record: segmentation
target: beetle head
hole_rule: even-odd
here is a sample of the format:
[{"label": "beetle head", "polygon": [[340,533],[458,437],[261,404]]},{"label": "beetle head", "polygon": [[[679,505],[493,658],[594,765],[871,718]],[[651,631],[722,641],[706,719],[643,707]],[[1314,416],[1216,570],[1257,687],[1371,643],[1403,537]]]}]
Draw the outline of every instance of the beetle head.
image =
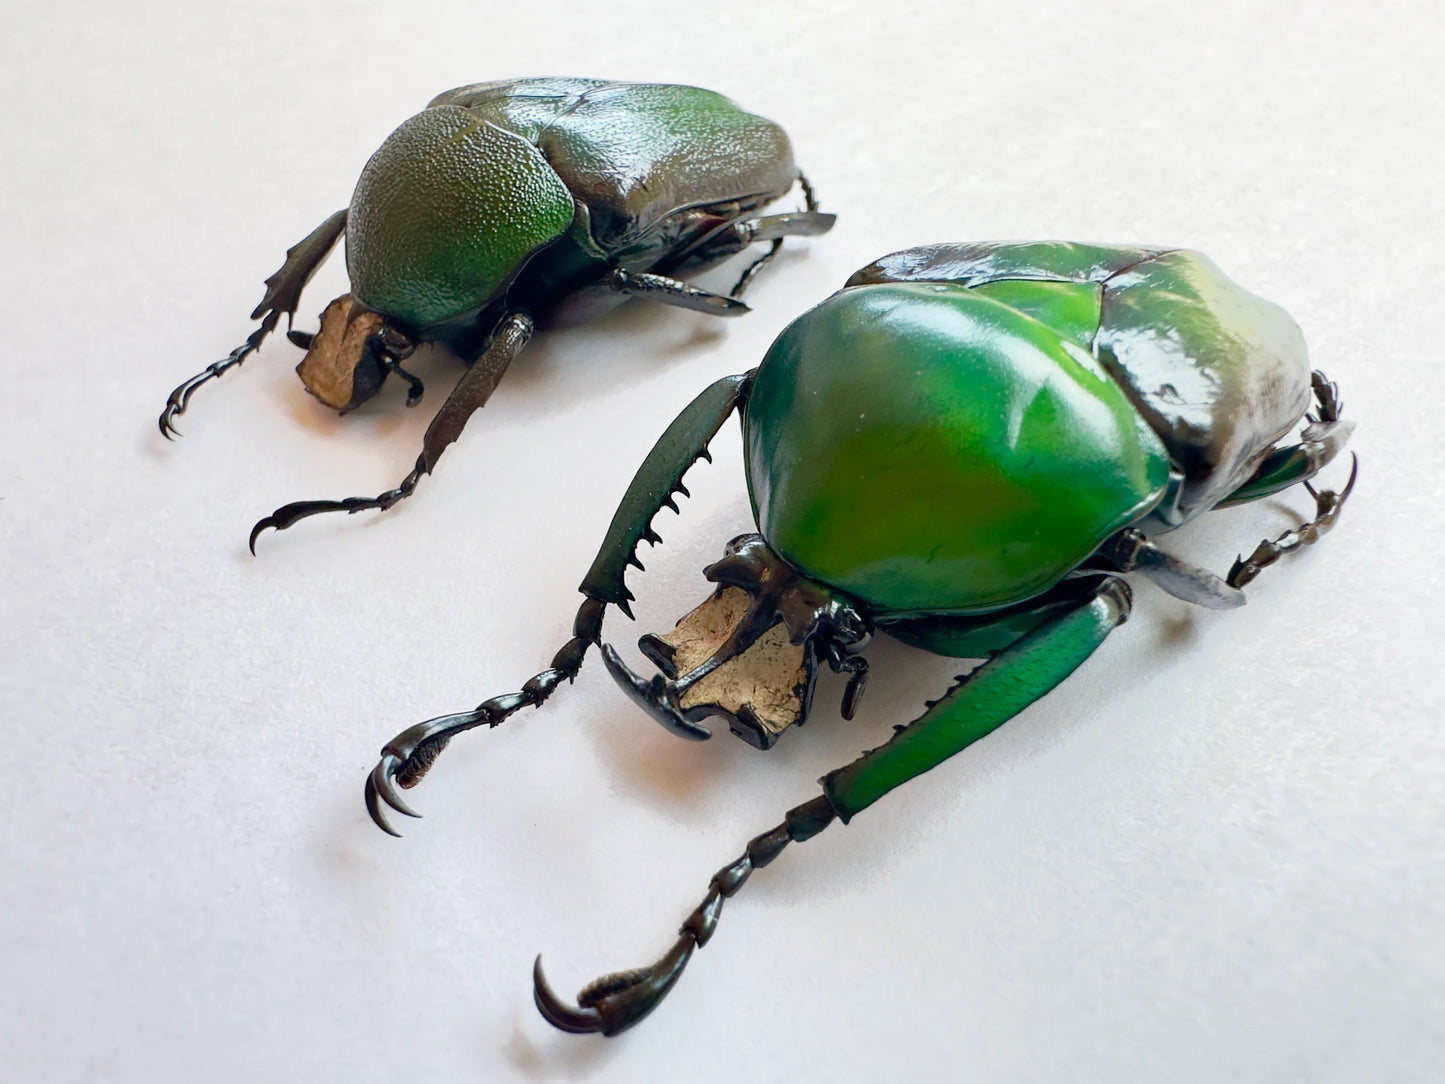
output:
[{"label": "beetle head", "polygon": [[698,721],[712,714],[726,719],[733,732],[758,748],[770,748],[786,727],[806,721],[820,660],[851,675],[844,698],[843,716],[851,718],[866,679],[867,662],[854,654],[868,645],[872,626],[853,604],[831,589],[804,576],[776,554],[757,533],[729,541],[723,558],[704,569],[705,578],[718,585],[711,597],[679,621],[672,633],[642,636],[638,646],[662,673],[646,682],[627,667],[609,646],[604,649],[607,666],[622,687],[668,729],[695,740],[712,736]]},{"label": "beetle head", "polygon": [[416,343],[378,313],[364,307],[347,294],[331,302],[322,313],[319,330],[313,337],[299,332],[291,332],[291,341],[308,349],[296,370],[307,390],[321,402],[346,414],[374,396],[395,364],[414,353]]}]

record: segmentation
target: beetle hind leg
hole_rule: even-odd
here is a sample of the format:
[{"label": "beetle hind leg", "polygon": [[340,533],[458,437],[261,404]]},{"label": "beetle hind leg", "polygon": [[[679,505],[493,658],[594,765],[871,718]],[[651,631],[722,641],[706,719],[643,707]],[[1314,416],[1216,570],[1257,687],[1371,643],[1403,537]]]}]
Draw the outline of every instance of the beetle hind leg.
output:
[{"label": "beetle hind leg", "polygon": [[709,237],[685,255],[678,268],[705,269],[735,255],[755,243],[769,242],[769,248],[745,269],[727,296],[738,301],[756,277],[778,254],[787,236],[819,236],[828,232],[835,224],[836,215],[819,211],[815,191],[801,170],[796,178],[804,196],[806,209],[800,212],[782,213],[736,221]]}]

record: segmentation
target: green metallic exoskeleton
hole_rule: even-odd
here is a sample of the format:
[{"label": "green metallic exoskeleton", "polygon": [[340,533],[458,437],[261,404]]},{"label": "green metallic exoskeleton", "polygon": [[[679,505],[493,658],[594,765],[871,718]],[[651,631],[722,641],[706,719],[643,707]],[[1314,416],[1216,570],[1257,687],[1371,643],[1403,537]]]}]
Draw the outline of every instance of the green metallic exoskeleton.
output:
[{"label": "green metallic exoskeleton", "polygon": [[644,679],[604,644],[603,659],[622,689],[670,731],[695,740],[711,736],[700,720],[719,715],[742,738],[764,750],[807,716],[819,664],[848,675],[842,714],[851,719],[868,672],[861,652],[879,630],[941,655],[986,660],[882,745],[823,779],[823,794],[796,808],[717,874],[668,955],[649,968],[604,977],[566,1005],[535,969],[536,1001],[545,1018],[564,1030],[618,1033],[651,1011],[714,931],[724,901],[784,848],[855,814],[995,729],[1065,679],[1131,612],[1126,572],[1138,571],[1175,596],[1215,609],[1240,605],[1243,586],[1283,554],[1314,541],[1333,524],[1353,485],[1317,493],[1314,520],[1256,548],[1223,578],[1171,556],[1151,539],[1210,509],[1271,494],[1311,478],[1338,453],[1350,434],[1333,384],[1309,367],[1300,330],[1282,309],[1243,290],[1197,252],[1058,243],[935,245],[892,254],[856,273],[844,289],[790,324],[755,371],[715,382],[677,417],[641,466],[584,581],[573,639],[520,691],[410,728],[388,743],[366,786],[367,808],[388,832],[381,803],[413,816],[396,789],[416,785],[453,735],[540,703],[578,670],[610,603],[631,614],[624,573],[640,541],[659,542],[650,520],[683,489],[681,478],[734,409],[739,411],[756,532],[735,538],[704,574],[716,590],[671,632],[639,642],[660,673]]},{"label": "green metallic exoskeleton", "polygon": [[[303,288],[344,233],[351,291],[326,307],[318,334],[288,333],[308,354],[296,368],[309,392],[343,414],[371,398],[391,373],[408,382],[408,406],[419,401],[423,384],[400,365],[422,342],[439,341],[470,366],[431,423],[414,469],[399,486],[374,498],[297,502],[257,522],[249,542],[268,526],[279,530],[318,512],[386,509],[408,496],[491,393],[538,323],[582,320],[630,296],[726,317],[747,312],[740,295],[788,236],[817,236],[831,228],[835,216],[819,212],[783,129],[710,91],[684,86],[549,77],[486,83],[445,92],[392,133],[364,167],[349,207],[336,213],[292,249],[251,317],[262,323],[238,349],[173,390],[158,425],[167,438],[197,387],[242,362],[285,317],[292,320]],[[677,278],[715,265],[759,241],[771,244],[725,297]],[[804,191],[806,211],[757,217],[755,213],[797,185]]]}]

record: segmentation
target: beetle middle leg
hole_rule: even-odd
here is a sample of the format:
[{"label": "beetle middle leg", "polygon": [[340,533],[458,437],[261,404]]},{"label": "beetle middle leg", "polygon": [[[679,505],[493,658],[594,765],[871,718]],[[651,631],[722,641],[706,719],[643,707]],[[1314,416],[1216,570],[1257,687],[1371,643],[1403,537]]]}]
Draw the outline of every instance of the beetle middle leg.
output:
[{"label": "beetle middle leg", "polygon": [[158,421],[161,434],[171,440],[178,433],[173,424],[176,417],[185,413],[192,395],[203,384],[242,363],[276,327],[282,315],[292,318],[299,303],[301,292],[323,262],[345,229],[348,210],[344,209],[333,214],[299,243],[288,250],[282,267],[265,281],[267,289],[262,301],[251,314],[251,320],[261,319],[261,325],[239,346],[227,356],[176,387],[171,393]]},{"label": "beetle middle leg", "polygon": [[522,708],[540,706],[561,683],[575,679],[590,647],[599,643],[607,604],[615,605],[630,617],[633,596],[624,580],[628,565],[643,569],[635,553],[642,540],[655,544],[662,540],[650,523],[663,506],[678,510],[674,495],[687,493],[681,477],[698,458],[710,459],[707,444],[746,396],[752,374],[722,378],[698,395],[672,422],[642,464],[621,501],[597,555],[579,589],[585,596],[573,623],[573,636],[554,656],[549,667],[530,678],[519,691],[488,699],[471,711],[433,718],[403,731],[384,746],[379,762],[368,776],[364,789],[366,806],[374,822],[388,834],[399,835],[387,822],[381,802],[407,816],[419,816],[399,796],[396,787],[409,788],[419,783],[454,735],[481,726],[495,727]]},{"label": "beetle middle leg", "polygon": [[704,237],[692,248],[668,261],[667,268],[676,273],[688,273],[707,269],[735,255],[755,243],[769,242],[769,249],[745,269],[727,296],[738,300],[757,276],[777,255],[785,238],[791,236],[817,236],[827,233],[835,224],[836,214],[819,212],[815,192],[805,176],[800,171],[797,178],[805,199],[806,211],[782,213],[735,221]]},{"label": "beetle middle leg", "polygon": [[[431,422],[424,437],[423,450],[413,469],[397,487],[371,498],[353,497],[344,499],[296,502],[283,506],[253,525],[248,544],[254,555],[257,537],[268,528],[283,530],[310,516],[331,512],[354,513],[370,509],[385,510],[411,495],[423,475],[431,473],[445,449],[458,438],[470,417],[487,402],[509,365],[529,341],[533,328],[532,319],[526,313],[513,313],[502,320],[486,349],[468,369]],[[393,370],[409,381],[409,406],[421,393],[420,381],[394,365]]]},{"label": "beetle middle leg", "polygon": [[1125,581],[1106,576],[1097,578],[1079,603],[1000,651],[929,706],[919,718],[897,729],[889,741],[823,778],[824,794],[789,811],[781,825],[751,840],[742,856],[713,875],[703,902],[685,919],[673,948],[652,966],[603,976],[583,989],[572,1006],[554,994],[541,969],[540,956],[534,966],[534,997],[541,1014],[564,1032],[617,1034],[641,1021],[675,985],[694,951],[710,941],[726,900],[737,893],[755,869],[772,862],[790,842],[804,841],[820,833],[836,819],[845,823],[890,791],[938,765],[1003,724],[1052,690],[1089,657],[1130,613],[1132,596]]},{"label": "beetle middle leg", "polygon": [[710,237],[696,250],[688,255],[688,262],[709,265],[729,257],[757,242],[770,242],[768,250],[749,265],[742,273],[729,294],[734,299],[740,298],[755,278],[778,254],[786,236],[819,236],[828,232],[836,222],[836,214],[819,212],[815,192],[801,170],[798,174],[798,182],[804,194],[806,211],[781,213],[733,223],[719,233]]}]

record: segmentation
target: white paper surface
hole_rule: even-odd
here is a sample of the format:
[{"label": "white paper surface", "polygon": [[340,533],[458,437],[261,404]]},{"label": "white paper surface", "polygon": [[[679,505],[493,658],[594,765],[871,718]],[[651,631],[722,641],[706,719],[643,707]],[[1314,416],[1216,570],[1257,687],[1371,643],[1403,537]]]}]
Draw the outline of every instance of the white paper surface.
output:
[{"label": "white paper surface", "polygon": [[[1441,538],[1442,18],[1436,3],[554,3],[60,3],[11,11],[3,87],[0,599],[0,1076],[14,1081],[1434,1081],[1445,1061]],[[1358,424],[1361,482],[1334,536],[1260,577],[1244,611],[1203,613],[1139,584],[1134,618],[1057,693],[966,754],[788,854],[749,883],[673,994],[642,1027],[612,1042],[555,1033],[531,1006],[530,963],[539,950],[559,991],[661,954],[717,867],[947,685],[958,664],[880,642],[860,717],[838,719],[839,680],[823,680],[810,723],[765,756],[724,734],[703,746],[678,742],[630,706],[595,661],[546,708],[457,742],[411,799],[427,815],[390,840],[366,819],[360,788],[382,742],[409,724],[517,687],[567,638],[579,580],[636,465],[673,414],[714,377],[752,367],[784,324],[879,254],[926,241],[1036,237],[1189,245],[1294,314]],[[443,88],[483,79],[560,73],[702,84],[784,124],[837,229],[788,248],[748,296],[756,312],[732,323],[634,304],[589,327],[539,337],[415,498],[388,514],[310,520],[245,552],[251,522],[287,501],[375,493],[401,479],[456,369],[444,356],[421,360],[427,402],[405,412],[399,386],[347,419],[310,400],[291,371],[301,354],[282,339],[196,397],[169,445],[154,424],[169,389],[245,338],[248,314],[285,249],[347,200],[362,163],[392,128]],[[637,577],[639,623],[610,620],[611,641],[666,629],[707,591],[697,571],[750,524],[735,427],[729,425]],[[1220,570],[1310,505],[1293,495],[1215,516],[1169,542],[1176,552]],[[336,258],[305,295],[302,328],[346,285]]]}]

